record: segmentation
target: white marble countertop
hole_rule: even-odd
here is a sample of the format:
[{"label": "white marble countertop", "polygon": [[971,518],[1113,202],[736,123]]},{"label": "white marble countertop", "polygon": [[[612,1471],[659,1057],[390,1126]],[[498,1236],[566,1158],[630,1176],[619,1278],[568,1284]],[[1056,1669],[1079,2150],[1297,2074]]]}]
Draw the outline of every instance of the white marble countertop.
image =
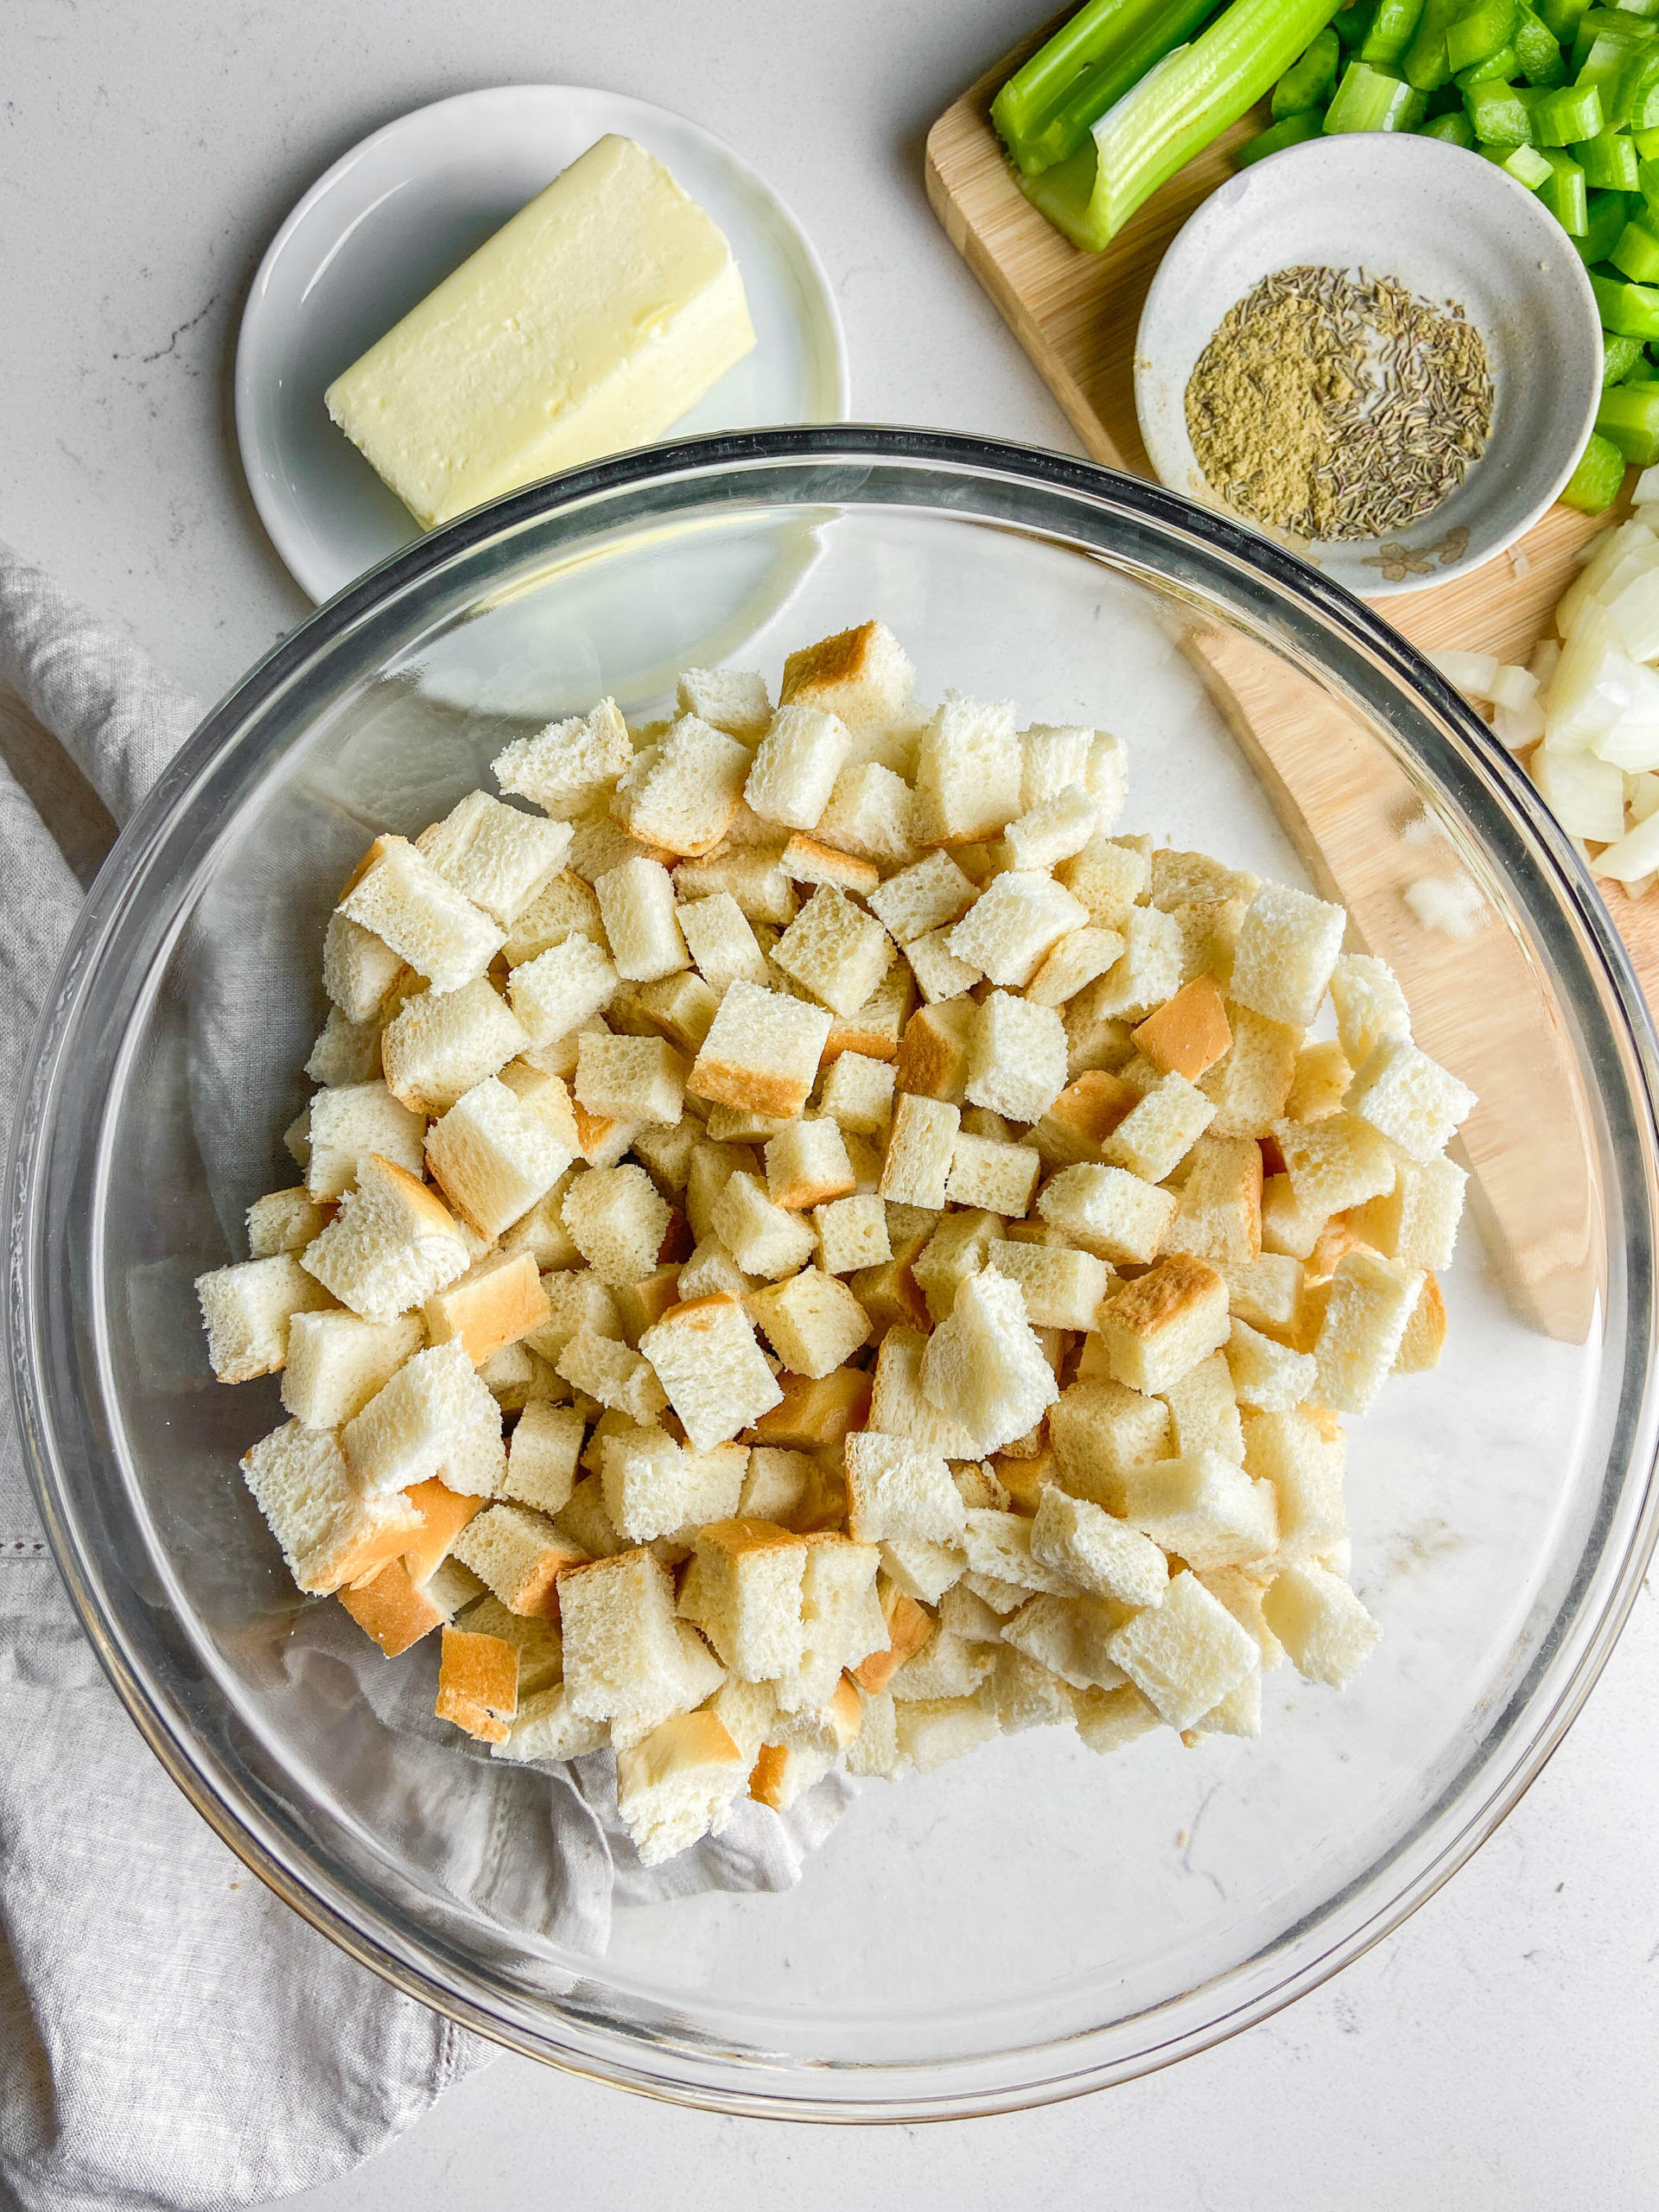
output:
[{"label": "white marble countertop", "polygon": [[[857,416],[962,429],[1076,449],[1068,426],[926,208],[920,149],[930,120],[1039,12],[1022,0],[846,0],[828,14],[789,0],[474,0],[464,10],[435,0],[9,0],[0,32],[0,532],[123,622],[185,683],[216,696],[308,608],[258,529],[231,437],[231,365],[242,298],[270,232],[310,181],[369,129],[442,95],[509,80],[590,82],[678,108],[728,138],[777,185],[823,251],[847,322]],[[503,2056],[369,2168],[302,2201],[320,2212],[411,2212],[522,2192],[531,2175],[565,2200],[607,2208],[658,2195],[747,2212],[788,2195],[803,2208],[900,2201],[916,2190],[969,2207],[1116,2199],[1156,2212],[1274,2204],[1277,2212],[1415,2212],[1437,2201],[1515,2211],[1649,2207],[1659,2196],[1659,2117],[1650,2060],[1658,2034],[1659,1612],[1645,1587],[1616,1657],[1567,1743],[1503,1830],[1408,1925],[1328,1987],[1242,2038],[1142,2082],[1041,2113],[927,2129],[837,2132],[728,2120],[654,2106]]]}]

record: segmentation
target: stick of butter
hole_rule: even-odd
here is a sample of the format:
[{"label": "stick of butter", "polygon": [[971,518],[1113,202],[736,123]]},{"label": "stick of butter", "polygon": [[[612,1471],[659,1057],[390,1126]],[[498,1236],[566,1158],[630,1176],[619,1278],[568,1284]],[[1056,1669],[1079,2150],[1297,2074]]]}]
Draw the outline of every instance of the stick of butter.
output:
[{"label": "stick of butter", "polygon": [[531,480],[658,438],[756,343],[740,272],[725,236],[652,155],[626,137],[601,137],[331,385],[324,396],[330,416],[423,526],[429,527]]}]

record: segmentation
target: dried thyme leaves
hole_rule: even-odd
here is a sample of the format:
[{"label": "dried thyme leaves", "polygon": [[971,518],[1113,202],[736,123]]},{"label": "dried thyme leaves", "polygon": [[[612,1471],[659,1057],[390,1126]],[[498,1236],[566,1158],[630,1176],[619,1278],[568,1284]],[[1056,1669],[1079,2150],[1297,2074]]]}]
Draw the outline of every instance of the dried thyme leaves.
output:
[{"label": "dried thyme leaves", "polygon": [[1201,355],[1185,389],[1185,416],[1193,449],[1210,486],[1234,508],[1256,523],[1312,541],[1389,537],[1440,505],[1484,449],[1491,425],[1494,393],[1484,345],[1459,305],[1431,306],[1389,277],[1303,265],[1273,273],[1230,310]]}]

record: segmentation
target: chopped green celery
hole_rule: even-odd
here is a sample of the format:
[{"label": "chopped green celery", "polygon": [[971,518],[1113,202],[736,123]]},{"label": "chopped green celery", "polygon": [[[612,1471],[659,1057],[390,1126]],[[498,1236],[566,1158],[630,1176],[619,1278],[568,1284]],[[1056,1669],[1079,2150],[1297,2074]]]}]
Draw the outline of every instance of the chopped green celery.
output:
[{"label": "chopped green celery", "polygon": [[1653,19],[1659,17],[1659,0],[1613,0],[1615,11],[1638,18]]},{"label": "chopped green celery", "polygon": [[1424,0],[1379,0],[1370,28],[1358,48],[1358,57],[1366,62],[1394,66],[1401,60],[1416,30],[1423,11]]},{"label": "chopped green celery", "polygon": [[1327,134],[1414,130],[1426,111],[1424,96],[1396,76],[1356,60],[1350,62],[1325,117],[1324,128]]},{"label": "chopped green celery", "polygon": [[1511,43],[1516,16],[1516,0],[1467,0],[1446,28],[1446,60],[1453,74],[1494,54]]},{"label": "chopped green celery", "polygon": [[1583,168],[1587,185],[1593,188],[1632,190],[1638,188],[1639,168],[1635,144],[1627,133],[1605,130],[1576,146],[1574,156]]},{"label": "chopped green celery", "polygon": [[1659,460],[1659,383],[1643,384],[1627,383],[1606,389],[1603,392],[1595,421],[1595,432],[1617,448],[1625,461],[1647,468]]},{"label": "chopped green celery", "polygon": [[1166,55],[1097,121],[1076,154],[1035,176],[1021,177],[1021,188],[1055,226],[1084,251],[1101,251],[1154,192],[1249,110],[1335,16],[1337,0],[1234,0],[1193,42]]},{"label": "chopped green celery", "polygon": [[1332,27],[1337,30],[1344,52],[1357,51],[1368,35],[1376,10],[1377,0],[1356,0],[1356,3],[1341,8],[1332,21]]},{"label": "chopped green celery", "polygon": [[1236,168],[1242,168],[1322,134],[1324,124],[1324,112],[1317,108],[1282,118],[1248,141],[1231,156]]},{"label": "chopped green celery", "polygon": [[1601,99],[1597,86],[1575,85],[1560,86],[1549,92],[1534,108],[1538,143],[1561,146],[1577,143],[1599,134],[1605,126]]},{"label": "chopped green celery", "polygon": [[1527,106],[1513,88],[1503,84],[1482,83],[1472,86],[1465,92],[1465,105],[1478,140],[1485,147],[1511,148],[1532,143],[1535,134]]},{"label": "chopped green celery", "polygon": [[1539,198],[1571,238],[1583,237],[1588,231],[1587,194],[1583,171],[1573,158],[1560,149],[1546,149],[1543,156],[1553,173],[1539,188]]},{"label": "chopped green celery", "polygon": [[[1640,159],[1637,169],[1637,188],[1650,206],[1659,206],[1659,153]],[[1640,142],[1637,138],[1633,140],[1640,152]]]},{"label": "chopped green celery", "polygon": [[1484,156],[1491,161],[1529,190],[1536,192],[1553,172],[1539,150],[1529,146],[1506,147],[1484,145],[1476,148]]},{"label": "chopped green celery", "polygon": [[1635,283],[1620,281],[1601,276],[1592,267],[1589,274],[1602,326],[1619,335],[1634,337],[1645,341],[1659,340],[1659,290]]},{"label": "chopped green celery", "polygon": [[1341,44],[1333,29],[1326,25],[1274,87],[1270,111],[1275,121],[1325,105],[1335,85],[1341,62]]},{"label": "chopped green celery", "polygon": [[1581,259],[1592,267],[1605,261],[1624,227],[1632,196],[1614,190],[1592,190],[1589,193],[1588,227],[1584,236],[1572,241]]},{"label": "chopped green celery", "polygon": [[1466,90],[1471,84],[1488,81],[1508,83],[1521,73],[1514,46],[1506,46],[1495,54],[1456,73],[1452,82],[1460,89]]},{"label": "chopped green celery", "polygon": [[1452,73],[1447,54],[1446,35],[1449,25],[1459,11],[1464,0],[1427,0],[1415,35],[1403,58],[1402,70],[1407,81],[1421,91],[1431,92],[1450,81]]},{"label": "chopped green celery", "polygon": [[1659,156],[1659,129],[1633,130],[1631,134],[1639,158],[1644,161]]},{"label": "chopped green celery", "polygon": [[1645,130],[1659,124],[1659,41],[1631,54],[1612,88],[1611,118],[1615,124]]},{"label": "chopped green celery", "polygon": [[1608,259],[1618,272],[1640,284],[1659,283],[1659,218],[1643,203],[1638,203],[1612,249]]},{"label": "chopped green celery", "polygon": [[1513,41],[1520,70],[1531,85],[1555,86],[1565,80],[1566,67],[1558,41],[1531,7],[1522,3],[1517,10]]},{"label": "chopped green celery", "polygon": [[1077,150],[1097,119],[1213,11],[1217,0],[1090,0],[1003,86],[992,104],[992,120],[1021,172],[1033,175]]},{"label": "chopped green celery", "polygon": [[1420,126],[1419,134],[1435,138],[1468,149],[1474,149],[1476,143],[1473,130],[1465,114],[1459,110],[1436,117]]},{"label": "chopped green celery", "polygon": [[1554,37],[1563,44],[1569,43],[1574,37],[1579,25],[1587,9],[1589,0],[1537,0],[1536,13]]},{"label": "chopped green celery", "polygon": [[1599,513],[1615,502],[1623,488],[1626,463],[1619,448],[1598,433],[1592,433],[1572,475],[1560,495],[1561,503],[1589,514]]},{"label": "chopped green celery", "polygon": [[1604,386],[1617,384],[1624,380],[1645,358],[1641,342],[1635,339],[1604,332]]}]

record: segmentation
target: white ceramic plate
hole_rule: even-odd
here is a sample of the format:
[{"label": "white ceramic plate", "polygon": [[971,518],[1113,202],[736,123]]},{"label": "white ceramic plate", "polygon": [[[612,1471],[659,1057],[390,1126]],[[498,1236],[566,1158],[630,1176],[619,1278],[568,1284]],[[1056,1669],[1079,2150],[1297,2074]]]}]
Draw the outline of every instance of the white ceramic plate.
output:
[{"label": "white ceramic plate", "polygon": [[365,139],[321,177],[285,221],[262,261],[242,320],[236,367],[237,439],[256,505],[276,550],[302,588],[321,602],[420,534],[418,525],[326,416],[326,385],[576,156],[607,131],[630,136],[658,157],[726,233],[741,269],[758,342],[674,428],[674,435],[844,419],[849,399],[845,340],[825,270],[794,217],[746,162],[700,126],[646,103],[594,90],[525,85],[473,92],[413,111]]},{"label": "white ceramic plate", "polygon": [[1217,507],[1223,504],[1205,481],[1187,435],[1184,393],[1198,359],[1228,310],[1273,270],[1308,263],[1391,276],[1425,299],[1459,301],[1484,339],[1497,389],[1493,425],[1485,451],[1448,499],[1394,539],[1294,546],[1332,578],[1370,600],[1423,588],[1471,570],[1514,543],[1560,494],[1592,428],[1602,383],[1602,343],[1595,302],[1584,266],[1560,226],[1532,195],[1491,162],[1446,143],[1414,135],[1346,134],[1308,142],[1249,167],[1205,200],[1170,245],[1147,297],[1137,335],[1135,372],[1138,420],[1153,467],[1164,485]]}]

